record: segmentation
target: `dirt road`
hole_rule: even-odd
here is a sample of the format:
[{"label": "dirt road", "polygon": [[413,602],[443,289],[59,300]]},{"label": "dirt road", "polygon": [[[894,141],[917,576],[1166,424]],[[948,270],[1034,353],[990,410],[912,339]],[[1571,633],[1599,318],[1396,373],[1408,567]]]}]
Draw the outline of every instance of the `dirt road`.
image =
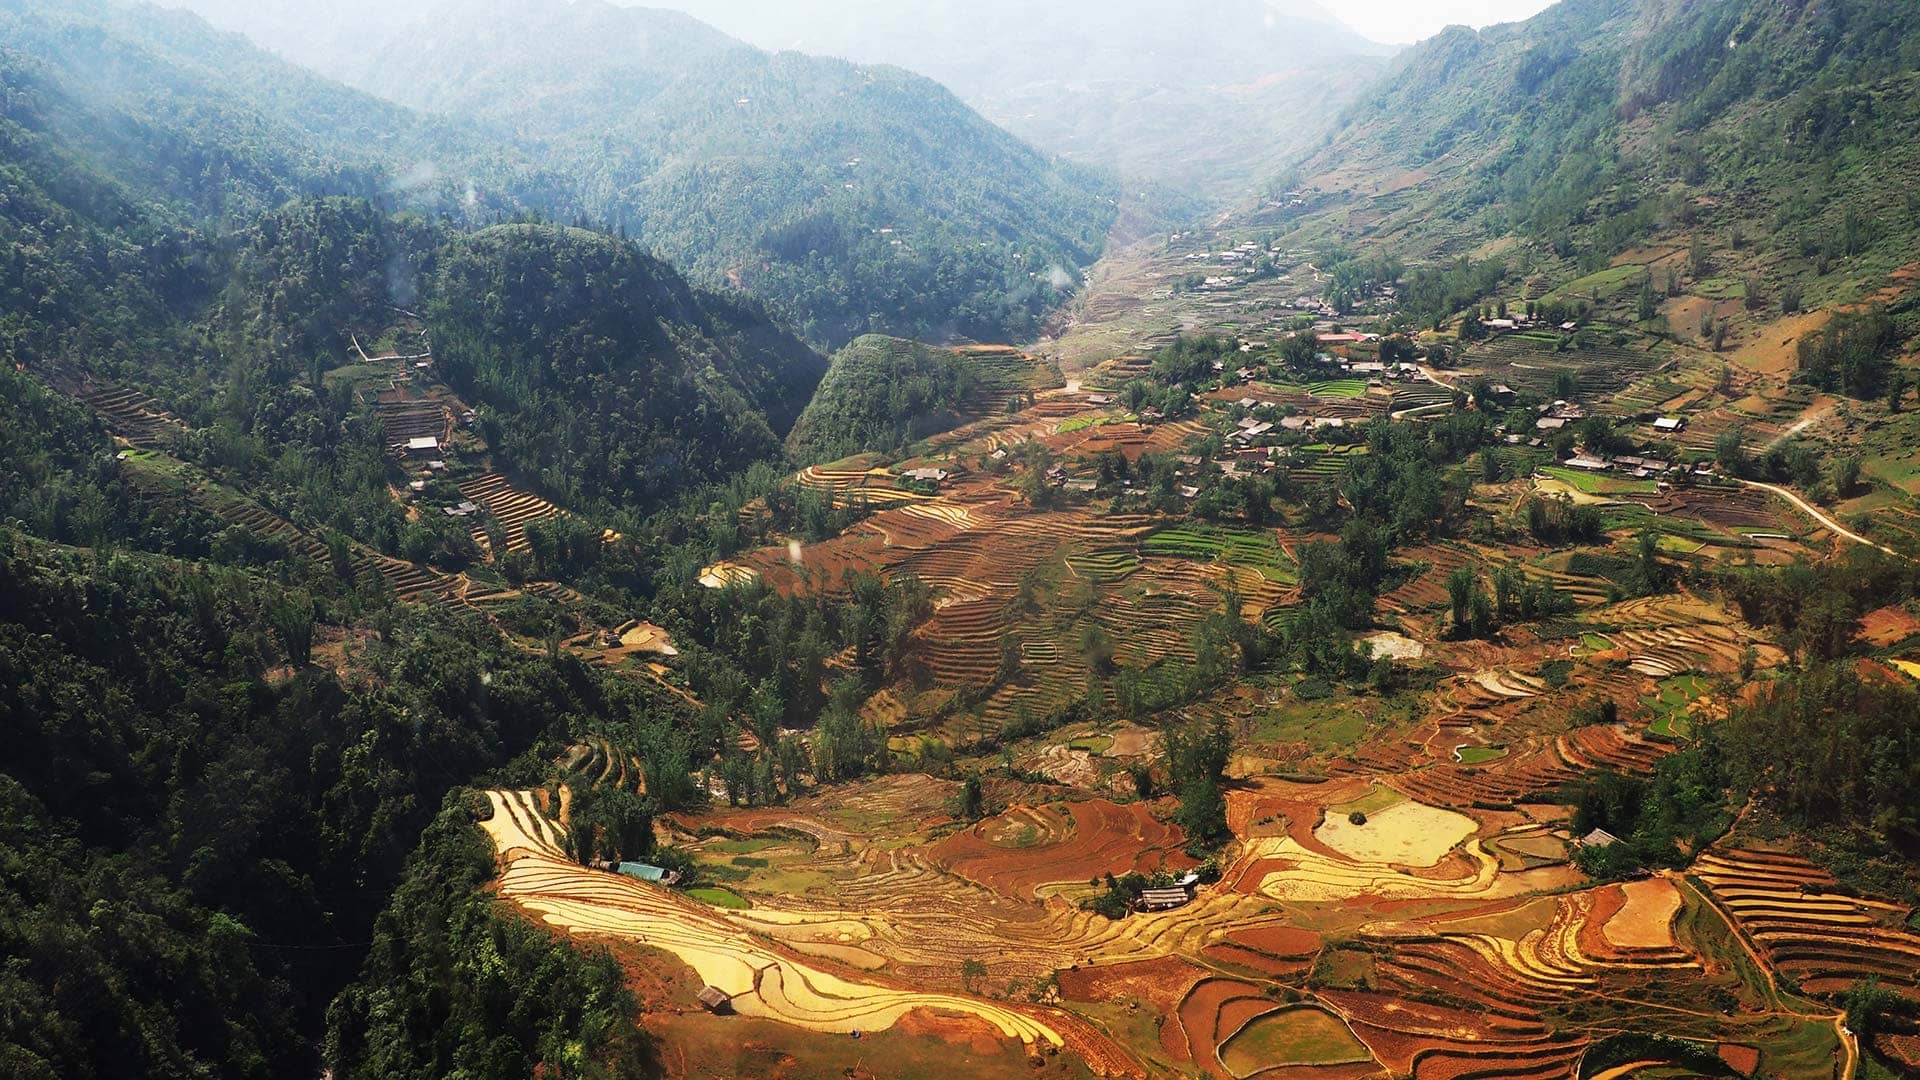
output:
[{"label": "dirt road", "polygon": [[1791,490],[1777,485],[1747,480],[1739,480],[1746,486],[1763,489],[1787,500],[1821,524],[1838,535],[1856,543],[1872,547],[1894,556],[1904,558],[1900,553],[1851,531]]}]

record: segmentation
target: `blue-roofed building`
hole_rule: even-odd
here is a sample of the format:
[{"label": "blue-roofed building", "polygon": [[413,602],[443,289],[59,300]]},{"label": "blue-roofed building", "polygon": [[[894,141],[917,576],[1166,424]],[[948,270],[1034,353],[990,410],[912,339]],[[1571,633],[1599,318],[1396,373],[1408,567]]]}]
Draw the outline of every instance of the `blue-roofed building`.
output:
[{"label": "blue-roofed building", "polygon": [[679,878],[678,873],[655,865],[637,862],[619,862],[615,868],[618,873],[642,881],[670,886],[676,883]]}]

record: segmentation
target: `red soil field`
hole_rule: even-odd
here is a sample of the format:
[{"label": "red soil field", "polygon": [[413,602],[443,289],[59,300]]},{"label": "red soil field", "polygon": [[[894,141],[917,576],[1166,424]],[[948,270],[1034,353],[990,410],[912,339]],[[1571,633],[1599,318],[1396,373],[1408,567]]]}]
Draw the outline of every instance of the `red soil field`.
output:
[{"label": "red soil field", "polygon": [[1198,864],[1184,852],[1185,838],[1178,826],[1156,820],[1143,802],[1121,806],[1103,799],[1072,803],[1066,809],[1073,826],[1063,839],[1027,847],[1003,846],[990,840],[1004,824],[997,818],[944,838],[928,850],[934,864],[1010,896],[1031,897],[1044,883],[1082,882],[1110,873],[1179,871]]},{"label": "red soil field", "polygon": [[[1211,1074],[1218,1076],[1228,1075],[1218,1059],[1218,1046],[1223,1039],[1253,1015],[1277,1008],[1279,1003],[1262,996],[1260,986],[1232,979],[1212,978],[1197,984],[1180,1004],[1177,1015],[1192,1052],[1192,1059]],[[1248,1012],[1257,1005],[1257,1012]]]},{"label": "red soil field", "polygon": [[1617,885],[1608,885],[1595,890],[1593,903],[1586,918],[1582,921],[1578,934],[1578,946],[1585,955],[1600,958],[1612,957],[1618,950],[1609,942],[1604,933],[1605,924],[1625,906],[1626,896]]},{"label": "red soil field", "polygon": [[1297,976],[1312,969],[1312,959],[1285,959],[1232,944],[1218,943],[1204,946],[1201,951],[1206,958],[1215,962],[1242,968],[1268,978],[1283,980]]},{"label": "red soil field", "polygon": [[1916,634],[1920,634],[1920,619],[1899,606],[1889,606],[1867,613],[1861,620],[1862,630],[1861,635],[1868,643],[1878,647],[1888,647]]},{"label": "red soil field", "polygon": [[1192,987],[1206,975],[1205,970],[1180,957],[1170,955],[1153,959],[1113,965],[1065,969],[1056,974],[1061,994],[1066,1001],[1103,1002],[1138,1000],[1164,1020],[1160,1032],[1161,1046],[1173,1061],[1187,1061],[1190,1056],[1184,1033],[1174,1016],[1181,1001]]},{"label": "red soil field", "polygon": [[1717,1048],[1718,1055],[1728,1066],[1741,1075],[1751,1075],[1758,1066],[1761,1055],[1757,1048],[1740,1044],[1722,1043]]},{"label": "red soil field", "polygon": [[1204,969],[1176,955],[1168,955],[1151,959],[1115,964],[1068,968],[1058,972],[1057,979],[1062,997],[1069,1001],[1091,1002],[1136,999],[1164,1014],[1171,1014],[1192,986],[1207,974]]},{"label": "red soil field", "polygon": [[1320,935],[1315,932],[1295,927],[1275,925],[1238,930],[1227,935],[1227,941],[1279,957],[1293,959],[1310,958],[1320,950],[1322,943]]},{"label": "red soil field", "polygon": [[1006,1041],[997,1029],[977,1016],[944,1014],[927,1009],[915,1009],[904,1015],[895,1025],[894,1029],[902,1034],[929,1036],[954,1044],[967,1047],[972,1054],[984,1056],[1000,1052]]}]

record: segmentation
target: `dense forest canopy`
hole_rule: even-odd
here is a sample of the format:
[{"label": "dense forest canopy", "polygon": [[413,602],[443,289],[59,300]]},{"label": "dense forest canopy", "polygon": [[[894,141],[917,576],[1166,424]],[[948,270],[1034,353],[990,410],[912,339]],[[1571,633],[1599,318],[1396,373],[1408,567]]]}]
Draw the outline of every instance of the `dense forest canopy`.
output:
[{"label": "dense forest canopy", "polygon": [[668,268],[623,242],[581,230],[502,225],[457,241],[439,261],[427,308],[428,326],[448,383],[486,409],[482,429],[509,461],[575,506],[647,506],[690,484],[717,481],[779,452],[779,435],[810,394],[825,364],[818,356],[741,302],[693,290]]},{"label": "dense forest canopy", "polygon": [[915,342],[867,334],[834,355],[823,380],[789,435],[788,445],[797,459],[828,460],[867,450],[892,450],[955,425],[968,399],[979,387],[979,378],[957,354]]}]

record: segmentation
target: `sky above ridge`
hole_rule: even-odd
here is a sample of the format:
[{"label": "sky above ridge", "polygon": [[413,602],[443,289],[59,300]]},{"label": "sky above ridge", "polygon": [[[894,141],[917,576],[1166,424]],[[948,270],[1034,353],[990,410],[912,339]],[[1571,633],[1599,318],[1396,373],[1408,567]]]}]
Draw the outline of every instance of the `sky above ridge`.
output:
[{"label": "sky above ridge", "polygon": [[1461,24],[1476,28],[1526,19],[1550,6],[1552,0],[1323,0],[1323,5],[1335,16],[1365,37],[1384,44],[1406,45],[1433,35],[1448,25]]}]

